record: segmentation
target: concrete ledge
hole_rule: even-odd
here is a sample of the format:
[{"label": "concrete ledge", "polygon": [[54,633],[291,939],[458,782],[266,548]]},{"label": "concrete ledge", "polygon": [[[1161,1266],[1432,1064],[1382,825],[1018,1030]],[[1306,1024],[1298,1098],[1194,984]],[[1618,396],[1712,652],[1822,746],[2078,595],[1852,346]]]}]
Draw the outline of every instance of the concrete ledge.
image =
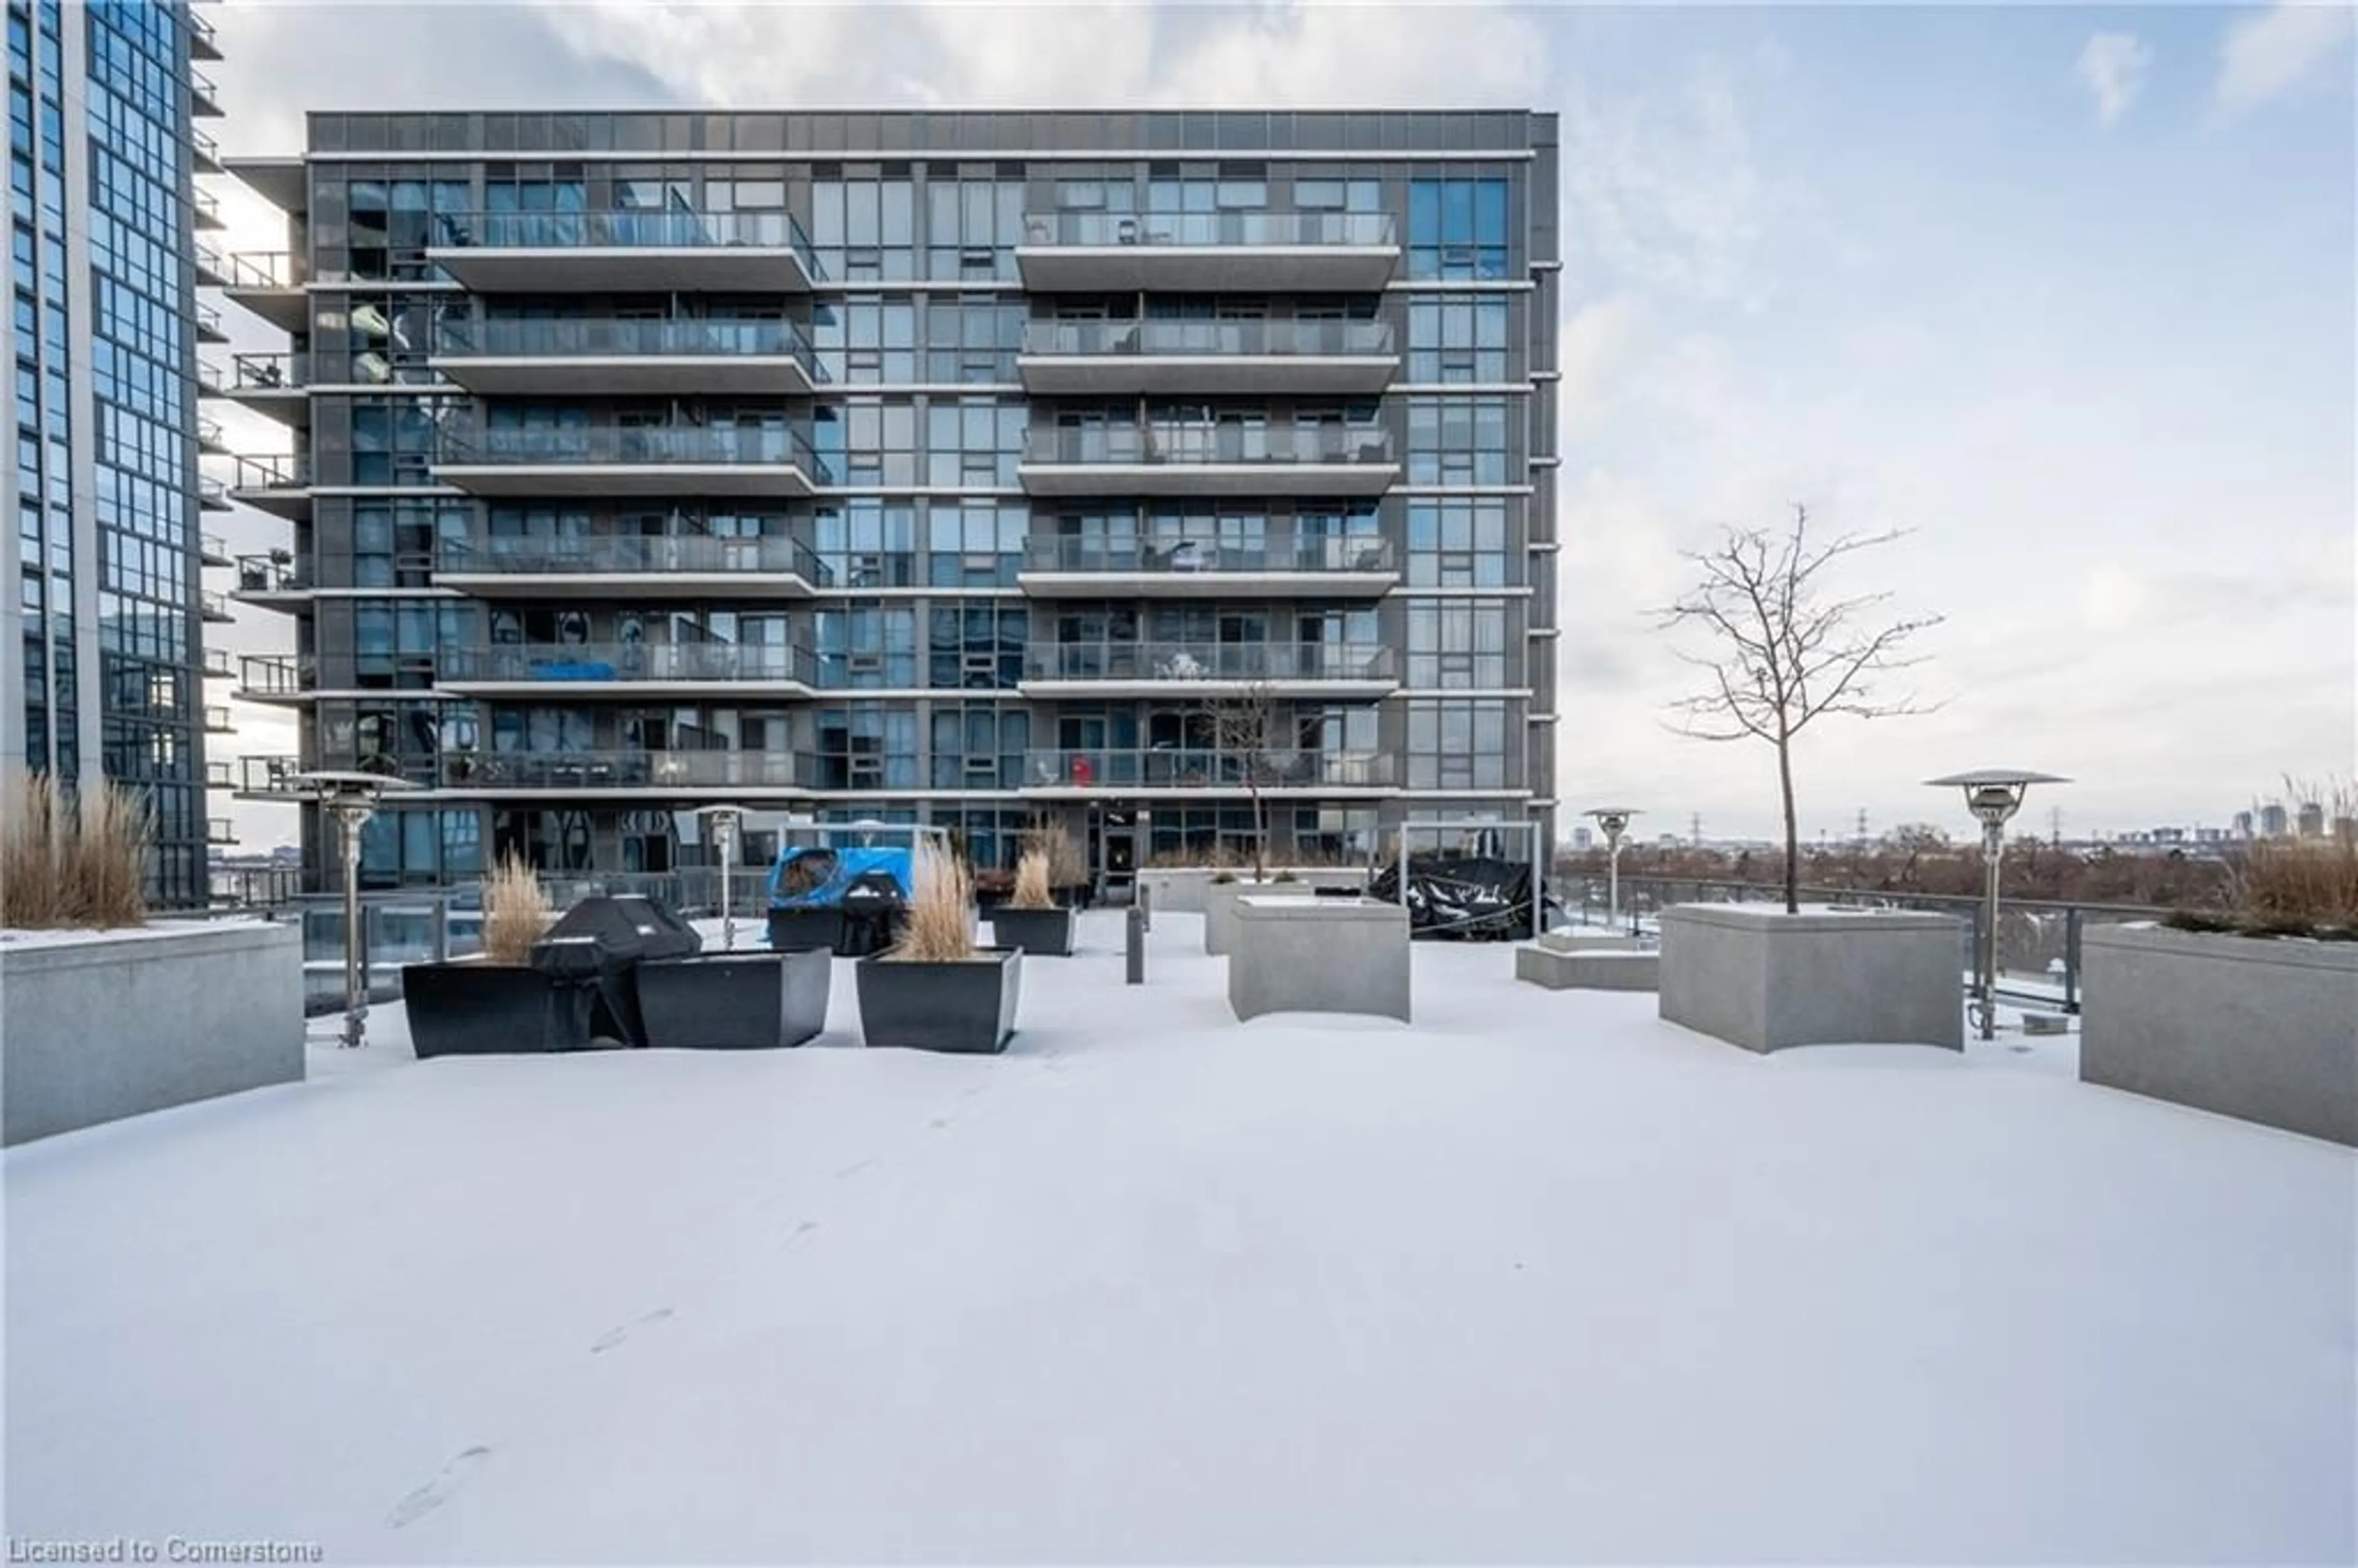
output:
[{"label": "concrete ledge", "polygon": [[1789,915],[1778,905],[1677,905],[1660,916],[1660,1017],[1759,1053],[1813,1044],[1913,1044],[1963,1049],[1963,974],[1969,966],[1970,926],[1952,916],[1921,912],[1809,910]]},{"label": "concrete ledge", "polygon": [[[1206,913],[1206,892],[1217,871],[1208,868],[1149,869],[1137,873],[1137,881],[1148,890],[1154,913]],[[1311,869],[1292,869],[1303,886],[1363,890],[1367,877],[1363,870],[1329,868]],[[1272,865],[1267,869],[1271,875],[1290,868]]]},{"label": "concrete ledge", "polygon": [[2095,926],[2082,934],[2081,1079],[2347,1145],[2358,1145],[2358,944],[2261,939],[2141,927]]},{"label": "concrete ledge", "polygon": [[1627,991],[1654,991],[1659,986],[1659,954],[1632,950],[1563,951],[1541,945],[1516,948],[1516,979],[1552,989],[1585,989]]},{"label": "concrete ledge", "polygon": [[1204,948],[1208,956],[1225,956],[1232,952],[1237,936],[1235,907],[1239,899],[1249,896],[1310,901],[1315,897],[1310,883],[1302,881],[1257,883],[1242,880],[1223,883],[1208,883],[1204,890]]},{"label": "concrete ledge", "polygon": [[1567,954],[1587,952],[1631,952],[1646,950],[1641,941],[1624,933],[1571,927],[1561,927],[1542,933],[1538,941],[1538,946],[1552,952]]},{"label": "concrete ledge", "polygon": [[0,946],[0,1141],[9,1145],[204,1098],[305,1077],[300,928],[293,925],[191,922],[123,932],[35,935]]},{"label": "concrete ledge", "polygon": [[1270,1012],[1296,1011],[1368,1014],[1411,1021],[1412,958],[1407,910],[1397,904],[1356,900],[1248,896],[1232,901],[1238,942],[1228,956],[1228,999],[1240,1022]]}]

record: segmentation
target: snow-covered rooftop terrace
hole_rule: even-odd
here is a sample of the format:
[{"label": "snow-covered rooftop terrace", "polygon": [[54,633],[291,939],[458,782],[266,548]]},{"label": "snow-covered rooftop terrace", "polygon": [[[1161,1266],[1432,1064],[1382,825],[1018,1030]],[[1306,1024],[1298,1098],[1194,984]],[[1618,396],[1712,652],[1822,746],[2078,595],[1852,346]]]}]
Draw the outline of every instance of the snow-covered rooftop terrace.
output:
[{"label": "snow-covered rooftop terrace", "polygon": [[839,965],[829,1034],[795,1052],[409,1060],[396,1009],[378,1009],[368,1052],[316,1054],[312,1080],[35,1142],[5,1155],[5,1510],[11,1538],[316,1541],[329,1562],[1076,1561],[2351,1562],[2358,1545],[2358,1158],[2347,1150],[2076,1083],[2070,1040],[2015,1049],[1812,1048],[1760,1058],[1658,1022],[1651,995],[1550,992],[1513,983],[1507,946],[1418,946],[1415,1025],[1308,1016],[1235,1023],[1191,915],[1158,919],[1148,988],[1122,986],[1119,916],[1090,914],[1080,957],[1027,965],[1020,1035],[1000,1059],[860,1050],[849,965]]}]

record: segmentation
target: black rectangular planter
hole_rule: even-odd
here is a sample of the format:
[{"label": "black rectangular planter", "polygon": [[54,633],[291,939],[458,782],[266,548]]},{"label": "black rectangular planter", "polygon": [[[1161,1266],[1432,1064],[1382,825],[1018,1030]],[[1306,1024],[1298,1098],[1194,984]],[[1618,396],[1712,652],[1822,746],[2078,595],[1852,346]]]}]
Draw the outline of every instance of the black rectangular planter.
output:
[{"label": "black rectangular planter", "polygon": [[768,945],[774,951],[835,950],[842,941],[843,918],[839,908],[773,908],[768,914]]},{"label": "black rectangular planter", "polygon": [[527,968],[473,963],[407,965],[403,968],[403,995],[414,1052],[420,1059],[454,1054],[529,1054],[590,1049],[600,1045],[633,1044],[634,1009],[625,1009],[595,980],[550,976]]},{"label": "black rectangular planter", "polygon": [[969,959],[943,962],[898,961],[879,957],[859,959],[855,971],[864,1044],[870,1046],[895,1046],[961,1054],[1002,1053],[1015,1028],[1023,954],[1013,950],[984,949]]},{"label": "black rectangular planter", "polygon": [[642,963],[637,973],[639,1003],[650,1046],[660,1048],[756,1049],[796,1046],[824,1031],[834,958],[826,949],[796,952],[716,954]]},{"label": "black rectangular planter", "polygon": [[1027,910],[1001,905],[988,912],[996,947],[1019,949],[1030,956],[1067,957],[1073,953],[1076,915],[1072,908]]}]

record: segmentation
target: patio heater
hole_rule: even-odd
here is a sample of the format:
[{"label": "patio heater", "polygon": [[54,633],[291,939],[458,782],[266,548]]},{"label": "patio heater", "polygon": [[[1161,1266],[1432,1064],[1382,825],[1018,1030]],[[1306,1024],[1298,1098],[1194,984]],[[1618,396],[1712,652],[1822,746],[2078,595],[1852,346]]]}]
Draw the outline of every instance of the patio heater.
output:
[{"label": "patio heater", "polygon": [[1606,838],[1608,848],[1608,926],[1618,930],[1618,861],[1623,837],[1633,816],[1641,813],[1635,807],[1591,808],[1583,814],[1595,820]]},{"label": "patio heater", "polygon": [[1974,1011],[1979,1037],[1987,1042],[1995,1037],[1995,989],[2004,827],[2018,811],[2030,784],[2068,784],[2069,779],[2025,770],[1985,769],[1950,775],[1926,782],[1932,787],[1963,788],[1968,808],[1982,825],[1985,863],[1985,898],[1981,938],[1977,946]]},{"label": "patio heater", "polygon": [[285,782],[296,791],[308,795],[326,816],[334,817],[341,835],[346,1012],[339,1044],[345,1049],[362,1046],[368,998],[358,881],[361,858],[361,831],[373,816],[384,795],[418,787],[408,781],[370,773],[341,771],[316,771],[289,775]]},{"label": "patio heater", "polygon": [[720,873],[719,906],[722,927],[723,952],[734,952],[733,898],[733,865],[744,808],[734,805],[713,805],[698,808],[695,814],[709,827],[711,838],[719,853]]}]

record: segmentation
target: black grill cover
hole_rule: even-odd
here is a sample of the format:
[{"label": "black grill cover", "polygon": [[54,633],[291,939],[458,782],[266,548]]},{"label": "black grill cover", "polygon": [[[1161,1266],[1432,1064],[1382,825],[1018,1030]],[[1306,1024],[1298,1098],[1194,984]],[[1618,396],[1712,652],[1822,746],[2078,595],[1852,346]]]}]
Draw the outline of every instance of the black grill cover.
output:
[{"label": "black grill cover", "polygon": [[611,957],[626,960],[683,957],[700,952],[701,939],[695,931],[668,910],[649,899],[638,896],[596,896],[582,900],[557,921],[544,936],[540,945],[590,937]]},{"label": "black grill cover", "polygon": [[[1529,862],[1495,858],[1430,853],[1410,856],[1406,903],[1412,935],[1476,940],[1515,940],[1527,935],[1533,929],[1531,869]],[[1398,862],[1384,864],[1368,882],[1368,897],[1385,902],[1402,903]]]}]

